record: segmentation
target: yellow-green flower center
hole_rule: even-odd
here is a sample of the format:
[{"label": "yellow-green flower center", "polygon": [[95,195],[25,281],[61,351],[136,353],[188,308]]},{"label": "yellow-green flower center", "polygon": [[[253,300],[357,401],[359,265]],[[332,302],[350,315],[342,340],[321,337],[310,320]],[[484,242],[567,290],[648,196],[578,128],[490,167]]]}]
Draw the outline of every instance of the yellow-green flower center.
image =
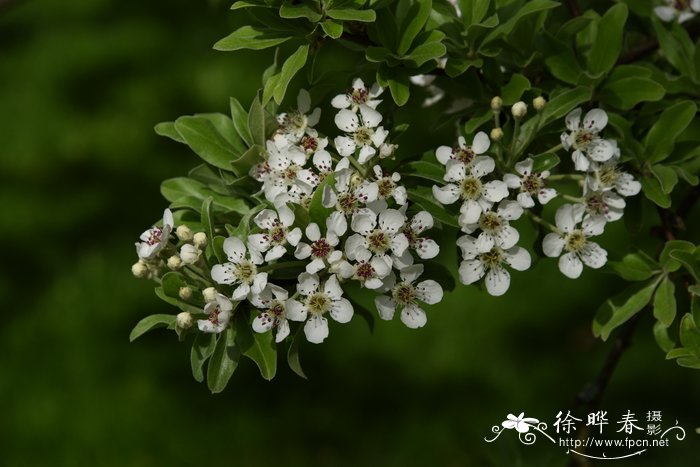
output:
[{"label": "yellow-green flower center", "polygon": [[328,311],[331,303],[329,299],[324,292],[315,292],[307,297],[305,302],[306,306],[310,313],[317,315],[321,315]]},{"label": "yellow-green flower center", "polygon": [[468,176],[461,183],[461,187],[462,197],[466,199],[472,200],[476,200],[481,197],[482,189],[482,184],[480,180],[476,177]]},{"label": "yellow-green flower center", "polygon": [[412,303],[416,296],[416,292],[414,286],[407,282],[402,282],[393,289],[392,295],[395,301],[400,305],[406,305]]},{"label": "yellow-green flower center", "polygon": [[586,244],[586,237],[582,231],[577,229],[566,235],[564,239],[565,241],[564,249],[568,252],[578,253],[583,249]]}]

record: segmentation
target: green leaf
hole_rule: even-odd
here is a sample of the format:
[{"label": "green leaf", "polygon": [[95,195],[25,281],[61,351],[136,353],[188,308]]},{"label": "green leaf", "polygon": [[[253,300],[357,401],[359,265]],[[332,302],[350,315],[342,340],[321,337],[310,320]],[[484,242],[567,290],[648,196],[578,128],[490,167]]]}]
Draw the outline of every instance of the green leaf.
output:
[{"label": "green leaf", "polygon": [[697,326],[693,317],[690,313],[686,313],[681,320],[680,331],[680,340],[683,346],[696,357],[700,357],[700,331]]},{"label": "green leaf", "polygon": [[688,357],[678,358],[676,361],[679,366],[685,367],[693,369],[700,369],[700,358],[693,356],[692,357]]},{"label": "green leaf", "polygon": [[509,36],[513,31],[521,20],[525,19],[527,16],[546,10],[561,6],[559,2],[548,0],[531,0],[526,3],[520,8],[507,21],[496,28],[487,35],[483,41],[481,47],[483,47],[499,39]]},{"label": "green leaf", "polygon": [[540,173],[551,169],[557,166],[561,162],[559,157],[554,153],[547,153],[534,156],[530,157],[533,161],[533,172],[537,172]]},{"label": "green leaf", "polygon": [[286,2],[279,8],[279,14],[281,18],[292,19],[301,18],[305,18],[314,23],[320,21],[323,15],[307,4],[294,4],[290,2]]},{"label": "green leaf", "polygon": [[668,328],[661,323],[657,321],[653,327],[654,338],[661,349],[665,352],[669,352],[675,347],[675,343],[668,334]]},{"label": "green leaf", "polygon": [[653,281],[643,285],[639,284],[635,284],[627,288],[619,294],[607,300],[597,311],[592,328],[594,336],[607,340],[612,331],[627,321],[644,308],[650,301],[658,281]]},{"label": "green leaf", "polygon": [[322,199],[324,190],[327,186],[334,187],[335,185],[335,174],[328,174],[323,180],[316,189],[309,205],[309,214],[310,220],[322,228],[325,224],[327,218],[333,210],[333,208],[327,208],[323,206]]},{"label": "green leaf", "polygon": [[235,174],[240,177],[243,177],[249,174],[254,165],[262,161],[264,157],[265,151],[260,145],[254,145],[240,157],[231,163],[232,169]]},{"label": "green leaf", "polygon": [[676,272],[681,266],[680,262],[671,257],[671,252],[678,250],[681,251],[693,252],[696,248],[694,244],[688,241],[682,240],[671,240],[666,242],[659,257],[659,261],[666,272]]},{"label": "green leaf", "polygon": [[162,287],[156,287],[154,290],[155,294],[163,301],[172,305],[179,308],[180,310],[189,312],[193,314],[198,314],[202,313],[202,309],[195,306],[187,303],[178,298],[174,298],[174,297],[165,293]]},{"label": "green leaf", "polygon": [[299,354],[299,350],[300,344],[303,340],[303,326],[299,326],[289,346],[287,354],[287,361],[290,368],[299,376],[305,379],[308,379],[303,370],[300,361]]},{"label": "green leaf", "polygon": [[693,78],[697,76],[697,71],[694,59],[695,51],[695,47],[686,30],[675,21],[670,24],[663,23],[652,14],[652,23],[663,55],[670,64],[683,75]]},{"label": "green leaf", "polygon": [[512,75],[510,81],[501,90],[501,96],[504,105],[511,105],[520,100],[523,93],[531,88],[531,84],[527,78],[521,74],[517,73]]},{"label": "green leaf", "polygon": [[207,370],[207,381],[208,387],[212,393],[219,393],[224,390],[237,367],[240,357],[240,350],[235,346],[236,330],[233,326],[229,326],[223,332],[219,334],[214,351],[209,362]]},{"label": "green leaf", "polygon": [[670,194],[673,190],[678,181],[678,177],[676,172],[670,167],[659,165],[658,164],[651,167],[650,169],[652,173],[657,179],[659,181],[660,187],[665,194]]},{"label": "green leaf", "polygon": [[347,21],[370,22],[374,22],[376,19],[376,14],[374,10],[339,9],[331,9],[326,12],[328,17],[333,18],[339,20]]},{"label": "green leaf", "polygon": [[281,104],[290,81],[305,64],[307,60],[309,48],[308,44],[300,46],[290,57],[289,56],[282,66],[274,93],[274,99],[277,104]]},{"label": "green leaf", "polygon": [[492,120],[494,115],[492,110],[489,108],[486,112],[478,116],[473,117],[469,119],[466,123],[464,127],[464,132],[469,135],[470,134],[475,134],[476,130],[486,123]]},{"label": "green leaf", "polygon": [[[201,222],[208,239],[213,240],[215,236],[214,231],[214,223],[211,214],[211,209],[213,201],[213,197],[208,197],[203,201],[201,209]],[[216,257],[218,263],[223,263],[223,257],[217,254],[213,247],[213,241],[209,241],[206,247],[207,258]]]},{"label": "green leaf", "polygon": [[629,77],[613,81],[608,81],[601,90],[600,95],[601,100],[620,109],[627,110],[644,101],[659,101],[665,94],[665,88],[651,79],[640,77]]},{"label": "green leaf", "polygon": [[[411,4],[402,24],[400,28],[400,37],[398,47],[396,51],[399,55],[403,55],[410,49],[411,45],[422,29],[429,17],[432,10],[432,0],[411,0]],[[403,0],[407,2],[410,0]]]},{"label": "green leaf", "polygon": [[444,224],[459,228],[459,225],[457,221],[457,216],[451,214],[433,198],[432,193],[429,188],[410,188],[407,190],[409,199],[417,204],[423,209],[431,213],[434,218]]},{"label": "green leaf", "polygon": [[581,86],[562,92],[548,102],[542,111],[542,120],[544,124],[563,118],[571,111],[582,104],[591,100],[592,96],[592,88]]},{"label": "green leaf", "polygon": [[673,323],[676,313],[675,287],[673,283],[668,277],[665,277],[659,285],[654,295],[653,310],[654,317],[665,326],[668,327]]},{"label": "green leaf", "polygon": [[343,32],[343,24],[337,20],[329,19],[325,19],[321,24],[322,29],[327,35],[333,39],[337,39],[341,37]]},{"label": "green leaf", "polygon": [[618,262],[608,262],[619,276],[628,281],[643,281],[652,277],[659,266],[655,263],[643,253],[631,253],[624,256],[622,260]]},{"label": "green leaf", "polygon": [[689,171],[686,167],[680,166],[673,166],[673,168],[676,172],[678,176],[684,180],[684,181],[692,186],[697,186],[700,182],[700,178],[695,174]]},{"label": "green leaf", "polygon": [[194,379],[199,382],[204,382],[204,375],[203,368],[206,361],[214,352],[216,344],[216,339],[214,334],[206,333],[198,333],[195,337],[190,354],[190,360],[192,372]]},{"label": "green leaf", "polygon": [[167,137],[177,142],[181,143],[185,143],[185,141],[176,129],[174,122],[162,122],[155,125],[154,130],[156,134]]},{"label": "green leaf", "polygon": [[175,126],[192,150],[206,162],[218,168],[225,170],[231,170],[230,162],[241,155],[228,140],[221,135],[210,121],[202,117],[192,117],[187,116],[176,119]]},{"label": "green leaf", "polygon": [[647,198],[662,208],[669,208],[671,205],[671,201],[669,195],[662,190],[658,179],[648,176],[643,176],[640,180],[643,192]]},{"label": "green leaf", "polygon": [[644,141],[646,149],[647,158],[651,163],[659,162],[667,158],[671,154],[675,142],[679,135],[683,132],[693,119],[697,113],[697,107],[695,103],[691,101],[681,101],[669,107],[663,112],[649,131]]},{"label": "green leaf", "polygon": [[264,147],[266,141],[265,112],[262,105],[259,94],[252,102],[248,115],[248,126],[253,143]]},{"label": "green leaf", "polygon": [[211,195],[215,207],[220,210],[236,212],[243,215],[251,210],[244,200],[228,195],[222,195],[215,192],[203,183],[186,177],[178,177],[165,180],[161,185],[161,194],[175,206],[186,206],[196,211],[200,210],[202,202]]},{"label": "green leaf", "polygon": [[429,180],[440,184],[444,183],[445,168],[440,165],[426,161],[413,161],[401,166],[401,175]]},{"label": "green leaf", "polygon": [[243,315],[239,315],[238,324],[238,334],[236,337],[236,343],[242,354],[255,362],[259,369],[262,377],[267,380],[271,380],[276,375],[277,361],[277,350],[272,331],[261,333],[254,333],[251,329],[250,324],[244,319]]},{"label": "green leaf", "polygon": [[162,276],[161,281],[161,286],[163,290],[166,295],[172,298],[179,299],[179,292],[180,288],[188,285],[182,274],[178,272],[174,271],[169,271]]},{"label": "green leaf", "polygon": [[488,12],[492,0],[459,0],[458,2],[462,15],[462,19],[465,26],[479,23],[484,19]]},{"label": "green leaf", "polygon": [[440,41],[445,35],[438,31],[433,31],[429,34],[432,34],[433,38],[422,43],[414,48],[406,58],[406,59],[411,61],[417,67],[422,65],[430,60],[437,59],[445,55],[447,50],[445,46]]},{"label": "green leaf", "polygon": [[394,101],[398,106],[402,106],[406,104],[410,96],[410,88],[409,90],[410,83],[408,75],[404,73],[394,69],[388,79],[388,86],[391,92],[392,97]]},{"label": "green leaf", "polygon": [[622,42],[625,23],[628,15],[628,10],[626,5],[622,3],[618,3],[610,8],[598,22],[597,33],[588,57],[588,72],[594,76],[599,76],[606,73],[612,69],[618,58],[622,48]]},{"label": "green leaf", "polygon": [[677,261],[692,275],[696,282],[700,282],[700,269],[698,266],[698,260],[697,256],[690,252],[678,249],[674,250],[671,250],[669,254],[671,258]]},{"label": "green leaf", "polygon": [[247,25],[238,29],[226,37],[218,41],[214,46],[214,50],[225,51],[233,51],[241,49],[245,49],[260,50],[275,46],[283,43],[291,38],[272,31],[264,31],[252,26]]},{"label": "green leaf", "polygon": [[248,146],[252,146],[254,143],[248,124],[248,113],[236,98],[230,97],[230,106],[233,124],[238,134],[241,138]]},{"label": "green leaf", "polygon": [[157,328],[166,327],[174,329],[176,322],[176,316],[167,314],[154,314],[141,319],[132,330],[129,337],[130,343],[145,333]]}]

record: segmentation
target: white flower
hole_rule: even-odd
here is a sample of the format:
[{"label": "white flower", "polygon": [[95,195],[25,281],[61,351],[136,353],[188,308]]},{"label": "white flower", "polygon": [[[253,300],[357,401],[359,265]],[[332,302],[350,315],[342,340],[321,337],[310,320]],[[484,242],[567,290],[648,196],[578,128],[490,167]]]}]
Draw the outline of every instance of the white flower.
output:
[{"label": "white flower", "polygon": [[286,253],[286,243],[296,246],[301,237],[301,228],[289,229],[293,223],[295,218],[294,214],[290,208],[283,204],[277,207],[277,212],[269,209],[262,210],[254,219],[255,224],[263,231],[261,233],[253,234],[248,237],[248,244],[250,248],[262,253],[266,252],[264,261],[269,262],[278,259]]},{"label": "white flower", "polygon": [[509,200],[505,200],[499,203],[497,210],[487,210],[483,211],[477,223],[464,225],[461,230],[471,235],[476,229],[482,229],[478,237],[481,242],[490,250],[494,245],[506,250],[514,246],[519,241],[519,233],[514,227],[510,226],[509,221],[519,219],[523,212],[523,208],[515,201]]},{"label": "white flower", "polygon": [[280,126],[277,133],[284,136],[289,143],[296,144],[300,142],[309,128],[315,126],[319,121],[321,113],[321,108],[315,108],[311,114],[307,116],[311,106],[311,101],[309,93],[305,89],[301,89],[297,98],[297,110],[292,112],[279,114],[277,120]]},{"label": "white flower", "polygon": [[267,168],[263,166],[259,168],[256,174],[261,178],[266,199],[274,203],[298,200],[301,195],[313,192],[312,184],[315,179],[315,175],[307,169],[302,168],[306,161],[306,154],[295,146],[289,146],[285,148],[280,148],[271,141],[267,141]]},{"label": "white flower", "polygon": [[510,283],[510,273],[505,269],[504,264],[518,271],[524,271],[530,267],[531,259],[529,252],[523,248],[517,246],[506,250],[500,248],[496,246],[491,247],[489,242],[481,241],[466,234],[458,239],[457,244],[461,249],[463,258],[459,268],[460,281],[466,285],[474,283],[485,276],[485,284],[488,293],[494,296],[501,296],[508,290]]},{"label": "white flower", "polygon": [[[590,217],[583,219],[585,210],[584,206],[579,204],[574,205],[566,204],[558,209],[555,218],[559,232],[547,234],[543,241],[543,251],[547,257],[559,257],[559,269],[566,276],[573,279],[580,277],[584,264],[595,269],[602,267],[607,261],[607,252],[596,243],[589,241],[589,237],[599,235],[604,231],[605,220],[600,217]],[[581,228],[577,228],[577,224],[582,222]],[[566,252],[562,256],[562,251]]]},{"label": "white flower", "polygon": [[232,299],[238,301],[242,300],[252,294],[257,294],[261,293],[267,282],[267,273],[263,272],[258,272],[257,266],[263,263],[262,257],[252,249],[249,256],[243,242],[238,237],[229,237],[224,242],[223,248],[230,262],[222,264],[217,264],[212,267],[211,276],[214,281],[220,284],[240,284],[233,292]]},{"label": "white flower", "polygon": [[532,171],[533,167],[533,160],[529,158],[515,164],[515,170],[520,176],[513,174],[505,174],[504,181],[508,186],[509,189],[519,189],[520,191],[517,196],[518,203],[524,208],[532,208],[535,204],[533,198],[536,196],[540,204],[544,205],[557,195],[556,190],[544,187],[544,180],[549,177],[550,171],[544,171],[540,173]]},{"label": "white flower", "polygon": [[606,191],[596,191],[588,190],[585,194],[584,199],[586,214],[587,217],[601,217],[604,221],[611,222],[618,220],[623,216],[626,203],[624,199],[612,190]]},{"label": "white flower", "polygon": [[345,241],[345,253],[349,260],[355,260],[361,252],[369,252],[370,256],[374,255],[380,257],[390,266],[392,265],[391,253],[398,257],[402,255],[408,247],[408,240],[402,231],[405,223],[405,216],[400,211],[393,209],[388,209],[377,215],[368,209],[354,215],[351,224],[351,228],[355,233]]},{"label": "white flower", "polygon": [[451,160],[456,160],[460,161],[466,165],[469,165],[474,162],[475,157],[484,153],[490,148],[490,142],[489,138],[485,132],[478,132],[475,136],[471,146],[467,146],[465,138],[460,136],[458,139],[458,147],[441,146],[436,151],[436,158],[441,164],[446,165]]},{"label": "white flower", "polygon": [[505,182],[499,180],[495,180],[484,183],[481,179],[484,175],[491,173],[495,167],[495,163],[493,159],[487,156],[477,156],[469,169],[461,161],[452,160],[447,162],[447,171],[444,177],[446,181],[456,183],[450,183],[442,187],[433,186],[433,195],[441,204],[451,204],[461,198],[464,200],[460,209],[461,215],[459,219],[460,225],[465,225],[477,223],[482,211],[490,209],[493,203],[500,201],[508,196],[508,188]]},{"label": "white flower", "polygon": [[601,163],[592,163],[590,169],[586,182],[588,187],[592,190],[614,190],[619,194],[626,197],[637,195],[641,189],[641,185],[631,174],[621,171],[617,164],[619,157],[614,157],[608,161]]},{"label": "white flower", "polygon": [[202,251],[193,245],[189,244],[186,244],[181,247],[180,254],[181,261],[185,264],[193,264],[198,261]]},{"label": "white flower", "polygon": [[384,90],[375,83],[369,90],[361,79],[357,77],[352,84],[352,88],[345,93],[336,96],[332,99],[331,104],[334,108],[341,109],[351,108],[354,112],[362,106],[366,106],[375,109],[381,101],[376,99]]},{"label": "white flower", "polygon": [[328,146],[328,138],[325,137],[321,138],[318,136],[318,132],[312,128],[307,128],[306,133],[301,139],[299,143],[299,147],[308,155],[316,154],[320,152],[328,153],[325,148]]},{"label": "white flower", "polygon": [[398,183],[401,179],[400,173],[395,172],[388,176],[385,176],[380,166],[374,165],[373,170],[376,179],[376,183],[378,187],[378,199],[372,203],[368,207],[376,213],[383,211],[388,207],[387,200],[392,197],[396,203],[401,206],[406,204],[407,200],[407,195],[406,188]]},{"label": "white flower", "polygon": [[340,155],[344,157],[353,155],[359,148],[358,163],[364,164],[377,153],[377,149],[382,145],[388,135],[388,131],[381,126],[377,126],[382,122],[382,115],[372,108],[365,106],[361,106],[359,110],[359,115],[351,110],[347,109],[342,109],[335,115],[335,122],[339,129],[345,132],[348,135],[336,137],[334,141],[336,149]]},{"label": "white flower", "polygon": [[700,0],[665,0],[666,6],[658,6],[654,8],[654,12],[662,21],[669,22],[676,20],[681,23],[693,18],[700,10]]},{"label": "white flower", "polygon": [[528,433],[530,426],[536,426],[539,422],[539,420],[534,418],[525,418],[524,413],[520,413],[517,417],[512,414],[507,414],[507,420],[502,422],[502,426],[507,429],[515,429],[520,433]]},{"label": "white flower", "polygon": [[334,265],[340,277],[344,279],[350,279],[358,281],[362,287],[375,290],[384,287],[391,272],[391,264],[387,262],[386,257],[376,256],[372,256],[370,252],[366,250],[362,250],[357,253],[354,258],[355,263],[353,264],[344,259]]},{"label": "white flower", "polygon": [[382,295],[375,298],[375,304],[381,318],[385,320],[391,320],[397,308],[401,311],[400,319],[408,328],[419,328],[425,325],[427,318],[424,311],[416,302],[422,302],[428,304],[435,304],[441,301],[443,296],[443,289],[435,280],[422,281],[414,285],[415,280],[423,273],[423,264],[418,264],[404,268],[400,272],[401,282],[391,286],[391,297]]},{"label": "white flower", "polygon": [[287,313],[292,315],[300,321],[304,320],[308,317],[304,329],[307,340],[313,343],[321,343],[329,335],[328,323],[323,314],[329,313],[334,320],[340,323],[346,323],[350,321],[354,312],[351,303],[341,296],[343,292],[335,275],[331,275],[322,286],[316,274],[303,273],[299,275],[297,288],[298,294],[304,298],[300,301],[291,298],[287,302]]},{"label": "white flower", "polygon": [[231,312],[233,308],[232,303],[223,294],[217,294],[215,300],[206,304],[203,312],[208,315],[208,319],[204,320],[197,320],[197,324],[200,331],[207,333],[221,333],[227,326],[231,317]]},{"label": "white flower", "polygon": [[322,195],[322,205],[327,208],[335,207],[337,211],[341,212],[347,216],[357,212],[366,205],[376,200],[378,195],[378,187],[376,183],[363,180],[350,169],[346,168],[336,171],[334,188],[329,185],[325,185]]},{"label": "white flower", "polygon": [[576,170],[587,171],[591,161],[603,162],[613,157],[619,150],[615,141],[602,139],[598,134],[606,127],[608,120],[607,114],[601,109],[592,109],[585,116],[581,125],[581,109],[577,108],[569,113],[565,119],[566,125],[570,133],[564,132],[561,136],[562,145],[567,151],[573,147],[572,157]]},{"label": "white flower", "polygon": [[163,216],[163,223],[162,227],[155,226],[143,232],[140,237],[141,242],[135,242],[137,254],[141,259],[151,259],[164,248],[168,241],[174,225],[172,213],[169,209],[165,209]]},{"label": "white flower", "polygon": [[347,229],[347,222],[344,216],[338,212],[334,212],[326,219],[326,229],[327,233],[325,237],[321,237],[321,233],[319,227],[316,223],[311,223],[306,227],[305,232],[306,236],[309,240],[310,244],[299,242],[294,255],[298,259],[312,258],[311,262],[306,265],[306,272],[311,273],[316,273],[324,269],[328,266],[341,260],[342,256],[342,252],[334,249],[340,242],[339,238],[344,235]]},{"label": "white flower", "polygon": [[[409,250],[414,250],[420,259],[431,259],[435,257],[439,254],[440,249],[437,243],[433,240],[429,238],[420,236],[424,231],[433,227],[433,217],[428,211],[420,211],[414,215],[412,219],[404,225],[402,231],[408,241],[408,249],[399,257],[394,258],[394,265],[398,270],[413,264],[413,258]],[[400,212],[405,213],[405,205]]]},{"label": "white flower", "polygon": [[275,337],[275,342],[280,343],[289,335],[290,331],[288,320],[297,321],[302,321],[306,318],[297,310],[287,310],[288,296],[288,292],[284,289],[273,284],[268,284],[259,295],[255,295],[251,297],[250,301],[253,306],[261,310],[259,315],[253,320],[252,327],[255,332],[260,333],[269,332],[272,328],[277,327],[277,331]]}]

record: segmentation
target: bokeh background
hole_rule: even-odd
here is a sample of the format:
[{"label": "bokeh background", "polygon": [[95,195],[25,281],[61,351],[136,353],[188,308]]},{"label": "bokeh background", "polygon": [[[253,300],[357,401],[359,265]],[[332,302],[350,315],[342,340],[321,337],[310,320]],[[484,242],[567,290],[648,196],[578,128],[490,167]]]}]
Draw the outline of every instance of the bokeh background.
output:
[{"label": "bokeh background", "polygon": [[[183,465],[386,466],[546,466],[567,465],[566,448],[555,448],[544,439],[524,448],[510,432],[491,445],[483,441],[508,413],[524,412],[551,424],[560,409],[586,416],[574,403],[574,395],[596,376],[612,344],[594,340],[589,325],[602,297],[622,286],[610,275],[587,272],[576,282],[562,277],[553,260],[543,260],[526,273],[515,275],[508,296],[495,299],[473,287],[463,287],[430,310],[428,327],[412,331],[397,323],[378,322],[372,335],[361,319],[334,328],[323,346],[302,346],[302,361],[310,380],[299,379],[281,362],[276,380],[262,381],[252,361],[242,363],[225,393],[213,396],[189,374],[189,348],[165,331],[152,332],[130,345],[127,338],[131,328],[143,315],[175,311],[155,297],[150,284],[131,277],[136,237],[159,216],[166,204],[158,192],[162,179],[185,174],[198,161],[185,147],[154,135],[153,124],[195,112],[227,112],[229,95],[249,103],[259,85],[260,73],[269,63],[258,54],[214,52],[210,46],[238,21],[226,2],[212,1],[0,0],[0,228],[3,254],[0,263],[0,456],[1,466],[178,466]],[[614,424],[622,412],[633,409],[641,419],[648,410],[663,410],[665,426],[677,421],[689,431],[686,440],[614,465],[697,465],[700,375],[666,361],[652,339],[650,317],[645,316],[601,403]],[[613,252],[624,252],[631,240],[621,224],[608,232],[602,244]]]}]

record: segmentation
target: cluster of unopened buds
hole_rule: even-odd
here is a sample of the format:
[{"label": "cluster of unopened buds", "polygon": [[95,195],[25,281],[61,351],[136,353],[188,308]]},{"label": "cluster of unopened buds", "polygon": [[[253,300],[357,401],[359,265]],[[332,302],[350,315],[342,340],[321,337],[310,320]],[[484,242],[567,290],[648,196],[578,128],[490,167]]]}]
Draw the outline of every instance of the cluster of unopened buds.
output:
[{"label": "cluster of unopened buds", "polygon": [[[425,261],[435,258],[441,250],[436,242],[424,235],[435,223],[430,212],[411,207],[399,173],[389,173],[382,168],[382,160],[393,155],[397,147],[389,141],[389,131],[382,126],[383,117],[377,109],[383,89],[355,80],[350,90],[332,99],[335,125],[343,133],[331,140],[314,129],[322,111],[311,108],[309,93],[300,91],[296,110],[277,116],[278,128],[266,143],[265,157],[251,171],[251,176],[260,183],[260,191],[252,198],[261,201],[250,233],[226,237],[221,248],[226,259],[215,264],[207,263],[202,254],[208,239],[203,232],[194,233],[185,225],[174,226],[172,213],[166,209],[162,225],[145,231],[136,247],[140,260],[132,269],[136,276],[158,279],[165,270],[191,269],[207,286],[199,288],[205,305],[196,328],[203,333],[222,333],[242,303],[253,310],[252,329],[259,333],[273,332],[278,343],[291,334],[290,322],[302,323],[307,341],[320,344],[329,334],[328,316],[338,323],[347,323],[355,313],[345,288],[350,284],[371,291],[379,318],[391,320],[397,311],[402,322],[410,328],[422,327],[428,319],[422,305],[439,303],[444,291],[437,281],[422,277]],[[503,160],[503,132],[498,123],[503,102],[495,97],[491,106],[497,118],[491,136],[478,132],[469,143],[461,136],[456,147],[440,146],[434,156],[445,169],[443,186],[433,186],[433,197],[445,206],[460,202],[458,223],[463,234],[456,242],[463,255],[458,274],[463,285],[483,280],[490,295],[502,295],[510,288],[510,270],[523,271],[531,266],[531,252],[518,245],[520,234],[511,223],[526,215],[550,230],[542,244],[544,255],[559,258],[559,268],[570,279],[580,276],[584,264],[595,269],[604,265],[608,254],[590,238],[601,234],[606,224],[622,218],[625,197],[637,194],[641,185],[619,167],[620,155],[616,142],[602,137],[608,119],[604,110],[592,109],[583,116],[577,108],[564,119],[567,130],[561,136],[561,144],[547,152],[570,151],[575,174],[556,175],[536,170],[534,158],[512,161]],[[554,226],[534,213],[557,197],[569,202],[557,209]],[[569,179],[579,182],[580,196],[558,193],[548,182]],[[271,272],[289,267],[303,270],[295,279],[271,279]],[[518,101],[511,109],[516,130],[527,113],[527,104]],[[190,312],[180,313],[177,324],[182,330],[195,326]],[[547,102],[540,96],[532,104],[539,113]],[[189,300],[188,285],[181,290],[180,299]]]}]

